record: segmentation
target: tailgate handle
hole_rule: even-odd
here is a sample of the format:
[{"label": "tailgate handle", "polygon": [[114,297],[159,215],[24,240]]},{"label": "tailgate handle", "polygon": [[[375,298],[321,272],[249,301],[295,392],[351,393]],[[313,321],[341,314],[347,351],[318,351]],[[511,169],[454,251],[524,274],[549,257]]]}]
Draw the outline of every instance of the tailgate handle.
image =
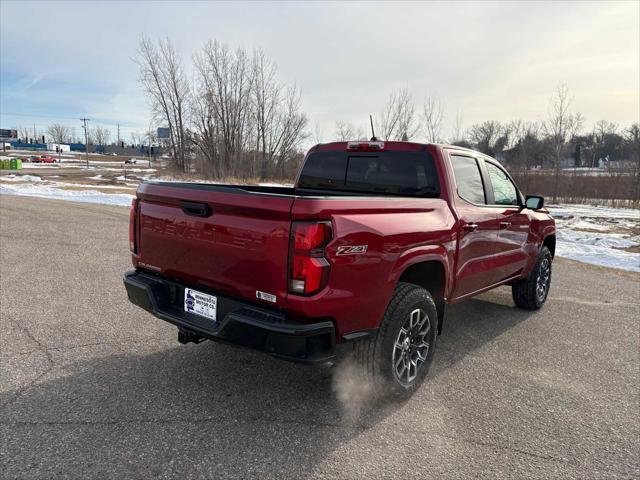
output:
[{"label": "tailgate handle", "polygon": [[204,203],[200,203],[184,201],[180,201],[180,205],[184,213],[188,215],[200,217],[207,217],[211,215],[211,209],[208,204]]}]

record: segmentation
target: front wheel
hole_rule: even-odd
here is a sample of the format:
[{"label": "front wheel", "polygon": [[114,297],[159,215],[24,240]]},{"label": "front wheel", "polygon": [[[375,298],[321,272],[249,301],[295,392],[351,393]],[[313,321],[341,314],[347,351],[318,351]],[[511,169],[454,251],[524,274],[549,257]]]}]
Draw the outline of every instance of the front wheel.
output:
[{"label": "front wheel", "polygon": [[529,275],[524,279],[516,281],[512,286],[512,296],[515,303],[518,307],[530,310],[536,310],[541,308],[544,304],[548,296],[551,282],[552,264],[552,257],[548,248],[544,245],[540,251],[537,261]]},{"label": "front wheel", "polygon": [[377,335],[373,338],[359,342],[355,348],[355,357],[361,374],[377,396],[403,397],[411,395],[422,382],[427,374],[433,358],[437,335],[438,321],[436,306],[430,293],[425,289],[416,285],[400,282],[396,288],[391,301],[388,306]]}]

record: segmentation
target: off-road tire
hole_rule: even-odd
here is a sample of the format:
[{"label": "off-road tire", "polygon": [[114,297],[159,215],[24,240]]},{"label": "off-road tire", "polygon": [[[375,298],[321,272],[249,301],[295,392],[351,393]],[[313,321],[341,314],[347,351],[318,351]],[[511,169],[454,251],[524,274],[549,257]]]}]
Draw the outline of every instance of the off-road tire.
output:
[{"label": "off-road tire", "polygon": [[[548,248],[544,245],[540,251],[538,258],[530,274],[524,279],[516,281],[512,285],[512,297],[517,307],[530,310],[538,310],[543,306],[547,299],[551,283],[552,263],[552,257]],[[544,277],[548,265],[548,279],[545,281],[546,285],[543,296],[539,293],[539,284],[542,275]]]},{"label": "off-road tire", "polygon": [[[428,372],[433,358],[437,335],[438,321],[436,306],[430,293],[425,289],[416,285],[400,282],[396,288],[377,333],[374,337],[357,342],[355,346],[354,355],[358,372],[377,398],[401,398],[410,396],[422,383]],[[425,358],[416,369],[416,377],[409,382],[404,382],[398,379],[394,364],[395,355],[401,351],[394,349],[398,338],[408,319],[417,309],[425,313],[431,329],[421,338],[422,344],[429,343]]]}]

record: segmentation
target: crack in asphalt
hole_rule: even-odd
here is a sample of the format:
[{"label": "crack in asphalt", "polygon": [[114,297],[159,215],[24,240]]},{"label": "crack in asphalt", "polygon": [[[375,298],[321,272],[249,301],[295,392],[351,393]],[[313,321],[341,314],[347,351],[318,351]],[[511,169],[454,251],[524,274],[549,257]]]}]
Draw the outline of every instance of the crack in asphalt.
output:
[{"label": "crack in asphalt", "polygon": [[34,343],[38,346],[38,350],[42,351],[45,355],[48,361],[51,365],[55,365],[55,363],[49,352],[47,347],[40,342],[30,331],[28,328],[22,325],[9,317],[9,321],[17,327],[21,331]]},{"label": "crack in asphalt", "polygon": [[36,377],[26,385],[16,390],[13,394],[9,396],[8,400],[0,405],[0,410],[3,410],[8,407],[23,395],[41,379],[50,373],[55,367],[52,365]]},{"label": "crack in asphalt", "polygon": [[0,357],[4,356],[8,357],[20,355],[29,355],[40,351],[57,352],[63,352],[86,347],[103,346],[119,346],[142,345],[146,345],[154,341],[162,341],[159,339],[150,339],[149,341],[131,342],[132,341],[124,342],[98,342],[75,345],[60,347],[46,347],[43,349],[32,350],[7,353],[0,353]]},{"label": "crack in asphalt", "polygon": [[554,296],[549,299],[556,301],[575,303],[588,306],[601,306],[605,307],[620,306],[625,306],[640,307],[640,303],[634,302],[622,302],[618,301],[614,302],[604,302],[582,299],[574,297],[556,297]]},{"label": "crack in asphalt", "polygon": [[15,391],[9,398],[8,400],[0,405],[0,410],[5,408],[14,402],[30,389],[36,382],[45,376],[54,369],[56,363],[53,359],[47,347],[40,342],[31,332],[28,328],[22,325],[9,317],[9,321],[13,324],[29,338],[32,342],[36,344],[38,348],[45,356],[49,365],[49,367],[45,369],[45,371],[35,377],[31,382]]},{"label": "crack in asphalt", "polygon": [[[78,421],[0,421],[0,425],[11,426],[50,426],[54,427],[73,426],[113,426],[126,424],[131,425],[143,425],[198,424],[234,420],[239,420],[252,423],[259,422],[270,424],[275,423],[279,424],[300,425],[308,427],[316,427],[331,428],[358,433],[364,433],[372,427],[365,425],[348,425],[332,422],[313,422],[279,418],[271,419],[264,417],[247,416],[241,417],[235,415],[232,419],[225,417],[210,417],[183,419],[172,418],[168,419],[128,419],[93,421],[84,420]],[[521,454],[541,460],[573,465],[576,464],[568,459],[548,454],[542,454],[500,442],[490,442],[450,435],[441,434],[430,430],[424,430],[412,428],[403,428],[402,433],[429,435],[477,446],[488,448],[496,448]]]}]

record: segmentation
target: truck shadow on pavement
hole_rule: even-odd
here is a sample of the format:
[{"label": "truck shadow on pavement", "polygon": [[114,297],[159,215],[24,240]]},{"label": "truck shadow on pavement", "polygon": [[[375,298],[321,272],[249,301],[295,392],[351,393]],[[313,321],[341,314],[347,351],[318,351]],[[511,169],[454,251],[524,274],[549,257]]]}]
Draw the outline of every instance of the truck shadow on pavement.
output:
[{"label": "truck shadow on pavement", "polygon": [[[55,365],[49,377],[24,390],[3,395],[1,411],[6,474],[10,476],[29,476],[25,468],[74,477],[94,476],[115,477],[195,476],[288,477],[302,478],[315,472],[330,453],[402,409],[412,407],[408,402],[383,405],[370,405],[355,392],[352,399],[336,385],[336,368],[306,366],[279,361],[264,355],[210,342],[139,354],[137,345],[126,342],[116,347],[105,346],[101,357],[86,361],[72,347],[53,356]],[[531,313],[498,303],[475,299],[450,308],[444,333],[441,337],[428,382],[443,374],[453,365],[526,319]],[[95,347],[84,352],[95,355]]]}]

